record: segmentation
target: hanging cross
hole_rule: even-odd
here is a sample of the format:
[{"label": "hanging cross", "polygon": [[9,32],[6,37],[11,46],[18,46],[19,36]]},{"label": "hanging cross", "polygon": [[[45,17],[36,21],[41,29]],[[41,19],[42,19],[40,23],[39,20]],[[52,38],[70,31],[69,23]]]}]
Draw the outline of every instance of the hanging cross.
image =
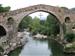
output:
[{"label": "hanging cross", "polygon": [[40,20],[42,16],[43,16],[41,12],[39,16],[40,16]]}]

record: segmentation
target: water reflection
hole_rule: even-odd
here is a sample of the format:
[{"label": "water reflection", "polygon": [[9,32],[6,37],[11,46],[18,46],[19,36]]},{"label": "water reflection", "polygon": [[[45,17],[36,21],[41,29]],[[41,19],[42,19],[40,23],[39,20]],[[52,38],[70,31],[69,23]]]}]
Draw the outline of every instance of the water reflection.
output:
[{"label": "water reflection", "polygon": [[75,56],[75,54],[64,54],[64,56]]},{"label": "water reflection", "polygon": [[21,56],[64,56],[63,53],[63,46],[60,45],[60,44],[53,40],[41,40],[43,41],[39,40],[35,40],[31,38],[28,40],[30,40],[24,47],[20,55]]},{"label": "water reflection", "polygon": [[48,40],[48,47],[51,51],[52,52],[52,56],[64,56],[63,50],[63,46],[61,45],[56,41],[51,39],[52,40]]},{"label": "water reflection", "polygon": [[21,56],[48,56],[52,53],[51,52],[48,48],[48,44],[47,43],[49,42],[45,41],[41,41],[35,40],[30,40],[24,47],[20,55]]}]

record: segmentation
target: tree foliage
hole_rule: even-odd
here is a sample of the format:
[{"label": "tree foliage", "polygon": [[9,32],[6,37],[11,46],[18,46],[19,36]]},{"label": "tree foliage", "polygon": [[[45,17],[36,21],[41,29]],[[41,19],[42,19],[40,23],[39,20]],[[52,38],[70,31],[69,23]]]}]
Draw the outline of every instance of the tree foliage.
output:
[{"label": "tree foliage", "polygon": [[73,42],[75,39],[75,34],[73,33],[69,33],[64,35],[66,36],[63,38],[65,38],[67,42]]},{"label": "tree foliage", "polygon": [[19,25],[19,29],[24,29],[29,27],[29,23],[30,25],[32,21],[32,17],[31,16],[27,16],[25,17],[24,17],[22,21],[21,21]]},{"label": "tree foliage", "polygon": [[31,30],[32,29],[31,31],[34,33],[38,33],[40,30],[40,19],[39,18],[35,16],[34,19],[33,19],[31,24],[30,25]]},{"label": "tree foliage", "polygon": [[69,9],[66,7],[60,7],[67,10]]},{"label": "tree foliage", "polygon": [[48,15],[46,20],[39,20],[41,19],[35,16],[33,19],[29,16],[25,17],[21,22],[19,26],[21,28],[19,29],[29,28],[33,34],[37,34],[38,33],[50,36],[50,35],[54,34],[52,35],[56,35],[59,34],[60,30],[59,23],[57,22],[59,22],[56,17],[52,15]]},{"label": "tree foliage", "polygon": [[2,6],[2,4],[0,4],[0,13],[3,12],[7,12],[11,9],[10,8],[9,6],[5,7]]},{"label": "tree foliage", "polygon": [[52,15],[48,15],[47,18],[45,25],[47,30],[47,34],[50,35],[52,34],[55,35],[59,34],[60,31],[59,22],[56,17]]}]

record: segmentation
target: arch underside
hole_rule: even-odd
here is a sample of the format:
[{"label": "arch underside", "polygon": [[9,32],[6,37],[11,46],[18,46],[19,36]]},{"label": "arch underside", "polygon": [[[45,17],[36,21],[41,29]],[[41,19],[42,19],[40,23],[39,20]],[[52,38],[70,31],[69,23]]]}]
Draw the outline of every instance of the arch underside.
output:
[{"label": "arch underside", "polygon": [[0,25],[0,36],[5,36],[6,35],[6,31],[4,27]]}]

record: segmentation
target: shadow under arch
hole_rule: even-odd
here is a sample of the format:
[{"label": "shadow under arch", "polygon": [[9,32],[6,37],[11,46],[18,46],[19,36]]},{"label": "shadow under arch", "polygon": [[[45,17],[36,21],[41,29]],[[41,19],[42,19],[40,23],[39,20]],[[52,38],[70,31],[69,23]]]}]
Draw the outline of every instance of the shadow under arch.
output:
[{"label": "shadow under arch", "polygon": [[1,36],[6,36],[7,32],[6,34],[6,29],[2,26],[0,24],[0,36],[3,37]]},{"label": "shadow under arch", "polygon": [[63,54],[64,50],[64,46],[62,45],[57,41],[53,39],[48,39],[48,47],[50,51],[51,49],[52,55],[53,56],[64,56],[64,52]]},{"label": "shadow under arch", "polygon": [[8,19],[7,17],[7,24],[13,24],[14,22],[14,21],[13,17],[9,17]]},{"label": "shadow under arch", "polygon": [[65,17],[65,23],[70,23],[71,22],[70,17]]}]

